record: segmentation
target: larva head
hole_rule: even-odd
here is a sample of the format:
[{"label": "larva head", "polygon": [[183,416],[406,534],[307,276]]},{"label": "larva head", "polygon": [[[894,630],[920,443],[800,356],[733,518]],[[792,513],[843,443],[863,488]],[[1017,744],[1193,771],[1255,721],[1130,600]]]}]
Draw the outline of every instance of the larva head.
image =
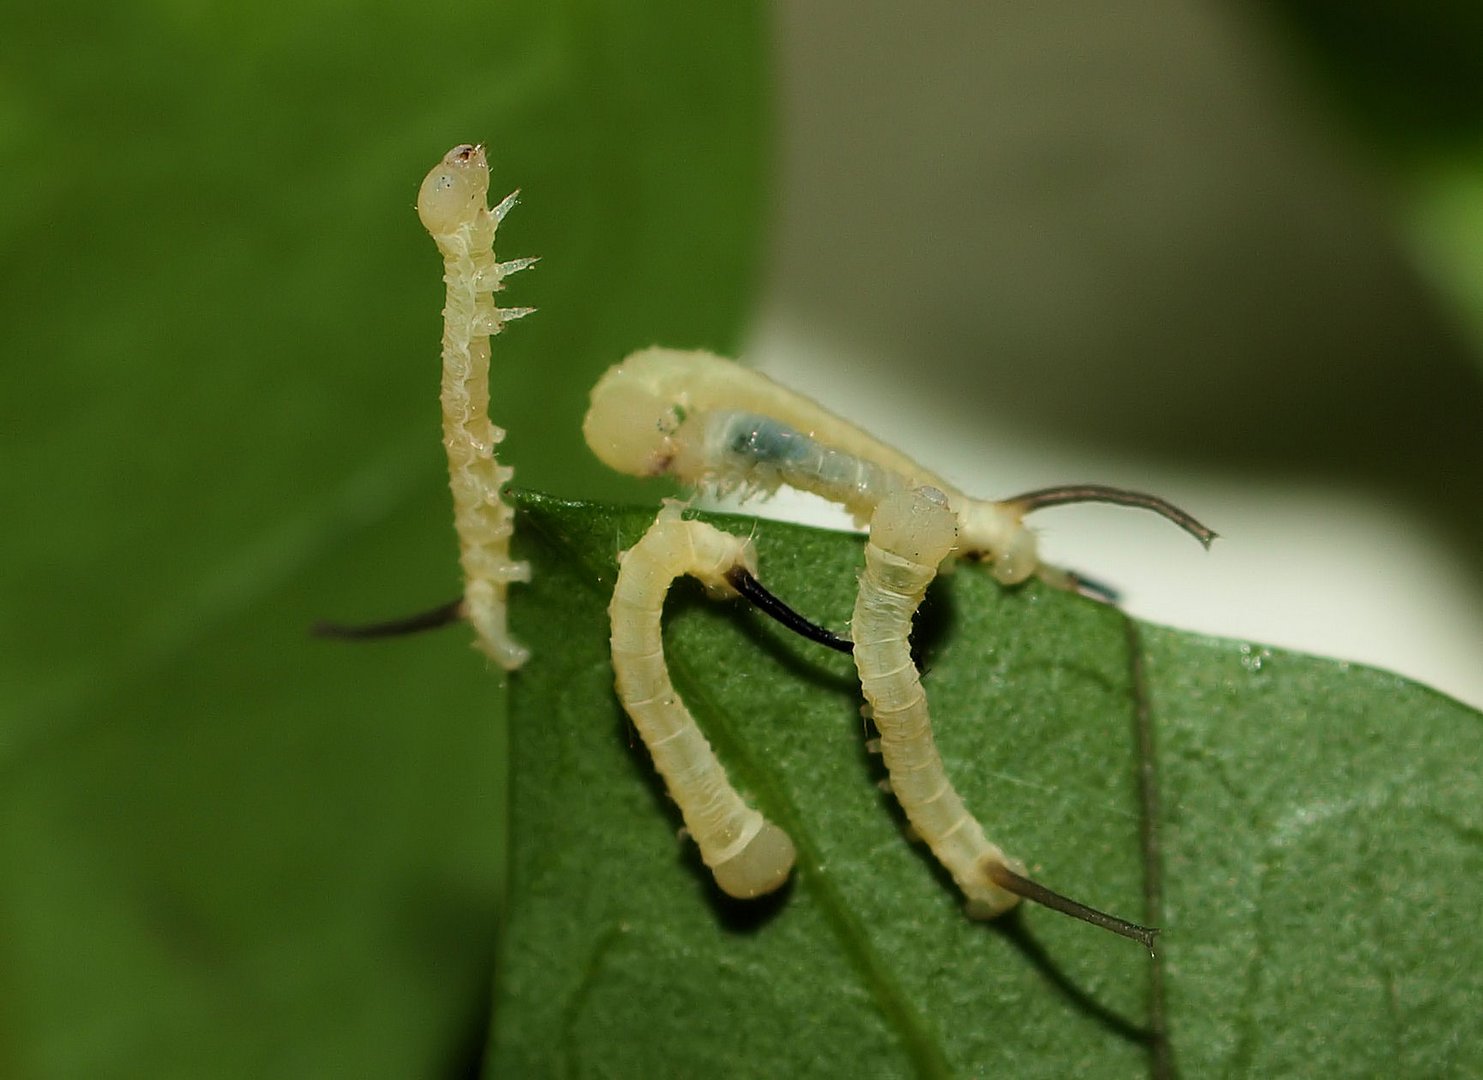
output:
[{"label": "larva head", "polygon": [[796,859],[795,847],[788,835],[779,827],[766,821],[750,842],[738,854],[711,868],[717,884],[727,895],[740,899],[750,899],[773,892],[785,883]]},{"label": "larva head", "polygon": [[954,550],[957,540],[957,517],[943,492],[930,486],[910,490],[901,489],[891,493],[879,504],[871,521],[870,542],[889,552],[925,566],[937,566]]},{"label": "larva head", "polygon": [[604,464],[621,473],[642,477],[663,475],[670,470],[676,451],[673,437],[683,419],[677,403],[662,396],[650,382],[622,364],[608,370],[591,391],[589,409],[583,421],[583,433],[589,448]]},{"label": "larva head", "polygon": [[484,147],[466,144],[453,148],[426,176],[419,191],[417,209],[422,224],[434,236],[449,234],[473,220],[476,213],[487,208],[489,173]]}]

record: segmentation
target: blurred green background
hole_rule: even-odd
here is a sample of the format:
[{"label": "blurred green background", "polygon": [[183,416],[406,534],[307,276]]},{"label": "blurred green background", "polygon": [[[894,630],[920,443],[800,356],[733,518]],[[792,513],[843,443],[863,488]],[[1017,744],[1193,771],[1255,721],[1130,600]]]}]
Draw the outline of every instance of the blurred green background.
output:
[{"label": "blurred green background", "polygon": [[1479,586],[1480,341],[1479,18],[1471,5],[1146,5],[1136,15],[1093,8],[689,5],[582,2],[359,7],[311,1],[273,12],[182,4],[11,6],[0,19],[0,504],[7,508],[0,595],[0,1076],[461,1075],[480,1057],[501,853],[500,684],[452,634],[358,652],[306,640],[313,618],[377,618],[447,599],[458,587],[437,433],[438,263],[411,207],[421,175],[455,142],[489,143],[496,189],[525,191],[501,232],[501,256],[541,255],[540,267],[511,280],[508,302],[541,309],[496,342],[495,401],[519,484],[567,496],[656,497],[603,476],[577,435],[587,385],[628,350],[655,342],[733,352],[749,339],[766,364],[882,428],[926,417],[915,451],[972,430],[1033,447],[1055,440],[1088,475],[1101,459],[1194,461],[1217,476],[1292,477],[1379,493],[1403,524],[1438,535]]}]

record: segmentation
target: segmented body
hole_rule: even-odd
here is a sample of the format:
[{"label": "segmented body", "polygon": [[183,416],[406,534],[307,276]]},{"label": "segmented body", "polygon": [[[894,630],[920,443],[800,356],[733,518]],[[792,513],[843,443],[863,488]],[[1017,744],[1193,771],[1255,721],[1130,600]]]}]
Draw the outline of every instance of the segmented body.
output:
[{"label": "segmented body", "polygon": [[529,564],[509,557],[514,513],[501,495],[514,470],[497,462],[494,451],[506,433],[489,419],[490,338],[507,322],[529,313],[530,309],[499,309],[492,298],[506,276],[530,265],[534,258],[497,263],[493,247],[498,224],[515,202],[513,194],[491,210],[487,203],[489,175],[484,147],[467,145],[454,148],[425,178],[419,192],[417,211],[443,257],[446,292],[442,346],[443,374],[441,392],[443,431],[465,587],[462,612],[475,629],[479,648],[506,670],[518,668],[528,657],[528,650],[510,637],[507,627],[507,591],[510,583],[530,580]]},{"label": "segmented body", "polygon": [[1020,898],[990,882],[986,870],[998,864],[1022,874],[1024,869],[990,841],[949,780],[934,740],[925,692],[910,653],[909,640],[912,619],[940,565],[950,555],[957,540],[956,519],[943,493],[932,488],[894,491],[880,502],[872,521],[852,624],[855,662],[875,726],[892,789],[912,825],[964,893],[969,916],[987,920],[1013,907]]},{"label": "segmented body", "polygon": [[620,570],[610,606],[612,664],[619,697],[651,755],[719,887],[730,896],[747,899],[773,891],[785,882],[796,858],[793,845],[786,833],[744,802],[672,684],[665,661],[661,632],[663,602],[673,580],[685,574],[699,579],[713,595],[736,595],[723,576],[737,566],[755,572],[755,555],[750,542],[696,521],[682,520],[678,503],[669,502],[640,541],[620,557]]},{"label": "segmented body", "polygon": [[606,373],[593,390],[583,430],[590,448],[610,467],[635,476],[672,475],[682,483],[766,494],[783,484],[818,494],[845,507],[863,525],[881,501],[894,492],[925,485],[943,492],[957,516],[961,542],[958,554],[989,559],[996,577],[1005,584],[1022,581],[1041,569],[1034,535],[1021,522],[1023,511],[1011,504],[971,498],[899,451],[805,397],[731,361],[706,353],[653,348],[635,353]]}]

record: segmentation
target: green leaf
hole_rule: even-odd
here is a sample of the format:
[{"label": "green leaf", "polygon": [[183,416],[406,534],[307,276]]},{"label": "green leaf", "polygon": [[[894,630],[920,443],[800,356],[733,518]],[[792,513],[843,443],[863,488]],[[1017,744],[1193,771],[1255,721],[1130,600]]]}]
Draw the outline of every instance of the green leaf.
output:
[{"label": "green leaf", "polygon": [[589,495],[602,474],[579,438],[586,390],[610,362],[655,339],[730,349],[747,308],[758,255],[766,136],[765,23],[757,6],[586,0],[367,6],[310,0],[280,7],[64,2],[8,10],[0,40],[0,456],[0,955],[0,1077],[456,1076],[482,1053],[500,873],[499,686],[456,634],[363,650],[307,639],[314,618],[384,618],[449,598],[459,587],[438,424],[440,262],[412,207],[422,176],[453,144],[488,141],[497,197],[519,185],[524,199],[500,230],[501,257],[543,256],[540,266],[509,281],[508,302],[540,309],[496,340],[495,400],[522,481]]},{"label": "green leaf", "polygon": [[[865,741],[852,662],[790,636],[745,607],[708,603],[692,582],[676,586],[666,612],[666,652],[675,682],[739,788],[794,837],[800,856],[793,884],[778,897],[745,904],[724,899],[677,828],[681,821],[613,697],[605,612],[620,550],[641,536],[653,513],[521,496],[520,530],[535,577],[516,597],[516,625],[536,656],[514,679],[510,736],[512,860],[500,942],[489,1075],[896,1075],[1131,1076],[1146,1069],[1150,960],[1137,945],[1034,906],[998,923],[972,924],[925,849],[909,842]],[[1144,910],[1137,733],[1144,708],[1164,797],[1159,833],[1167,896],[1161,946],[1175,1059],[1187,1076],[1476,1073],[1483,1065],[1477,1010],[1483,991],[1476,899],[1483,852],[1483,717],[1439,695],[1377,671],[1131,624],[1116,609],[1037,585],[1005,590],[969,565],[934,586],[914,635],[947,768],[991,835],[1051,887],[1134,919]],[[843,630],[853,604],[860,538],[747,519],[712,519],[756,538],[764,582],[811,617]]]}]

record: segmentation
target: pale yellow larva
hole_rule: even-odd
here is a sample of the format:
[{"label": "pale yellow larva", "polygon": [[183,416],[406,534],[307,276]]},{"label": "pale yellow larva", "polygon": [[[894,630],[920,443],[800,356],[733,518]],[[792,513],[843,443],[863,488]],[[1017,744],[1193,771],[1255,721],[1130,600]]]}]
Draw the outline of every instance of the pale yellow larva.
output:
[{"label": "pale yellow larva", "polygon": [[465,145],[453,148],[424,178],[417,200],[418,215],[443,256],[446,293],[442,350],[443,372],[441,394],[443,431],[465,587],[460,612],[474,626],[478,647],[506,670],[518,668],[528,657],[528,650],[510,637],[507,627],[507,591],[510,583],[529,580],[529,564],[509,557],[514,513],[501,495],[514,470],[497,462],[494,450],[506,433],[489,419],[490,338],[507,322],[531,312],[529,308],[496,308],[493,297],[507,275],[533,264],[534,258],[497,263],[493,249],[497,225],[516,201],[513,193],[491,210],[487,202],[489,171],[483,146]]},{"label": "pale yellow larva", "polygon": [[1024,868],[989,841],[948,778],[934,740],[925,692],[911,657],[908,639],[914,614],[942,562],[950,555],[957,541],[956,518],[944,494],[933,488],[894,491],[880,503],[873,517],[852,625],[853,653],[865,697],[880,737],[880,749],[896,796],[916,833],[925,841],[965,895],[967,912],[972,918],[990,919],[1012,908],[1020,897],[991,881],[990,872],[1004,866],[1021,876]]},{"label": "pale yellow larva", "polygon": [[1104,501],[1152,509],[1176,522],[1208,546],[1215,534],[1187,515],[1154,496],[1096,485],[1077,485],[1032,492],[1003,501],[974,499],[887,444],[807,398],[733,362],[708,353],[652,348],[635,353],[605,373],[593,390],[583,430],[590,449],[610,467],[635,476],[672,475],[684,483],[767,493],[784,484],[818,494],[845,507],[863,525],[879,503],[894,492],[925,485],[941,490],[957,515],[961,555],[988,559],[998,580],[1011,585],[1038,573],[1057,585],[1071,583],[1065,574],[1040,562],[1035,536],[1022,522],[1028,512],[1069,502]]},{"label": "pale yellow larva", "polygon": [[608,371],[595,387],[583,430],[590,448],[608,465],[636,476],[671,475],[687,483],[769,492],[783,483],[833,499],[870,524],[871,536],[854,619],[852,643],[810,622],[761,586],[742,566],[729,576],[729,584],[786,626],[832,648],[852,652],[876,720],[893,784],[917,834],[927,841],[964,893],[970,916],[991,919],[1025,898],[1153,947],[1154,931],[1069,899],[1024,876],[1022,865],[989,841],[948,780],[934,742],[921,682],[911,664],[908,642],[911,617],[939,566],[961,555],[992,559],[996,578],[1010,584],[1036,572],[1058,586],[1074,584],[1074,578],[1039,562],[1033,535],[1020,520],[1031,510],[1078,501],[1101,501],[1150,509],[1169,518],[1207,545],[1215,534],[1160,498],[1091,484],[1047,489],[1000,502],[972,499],[862,430],[769,379],[711,354],[654,348],[641,351]]},{"label": "pale yellow larva", "polygon": [[610,608],[612,662],[618,695],[645,744],[718,886],[730,896],[746,899],[772,892],[785,883],[795,861],[794,845],[786,833],[746,804],[730,783],[724,769],[670,681],[663,649],[661,627],[663,601],[674,579],[686,575],[699,579],[714,596],[736,595],[725,575],[739,568],[755,573],[756,563],[752,543],[697,521],[682,520],[680,504],[669,501],[640,541],[623,554]]}]

